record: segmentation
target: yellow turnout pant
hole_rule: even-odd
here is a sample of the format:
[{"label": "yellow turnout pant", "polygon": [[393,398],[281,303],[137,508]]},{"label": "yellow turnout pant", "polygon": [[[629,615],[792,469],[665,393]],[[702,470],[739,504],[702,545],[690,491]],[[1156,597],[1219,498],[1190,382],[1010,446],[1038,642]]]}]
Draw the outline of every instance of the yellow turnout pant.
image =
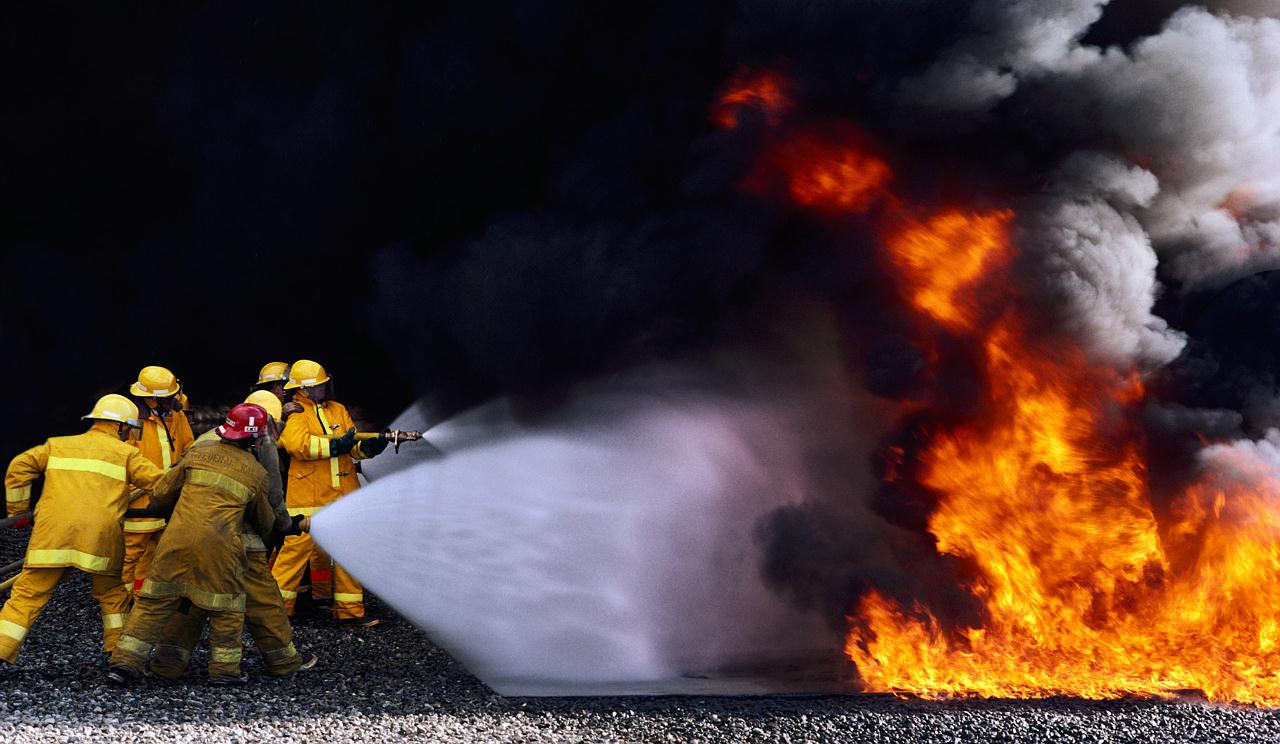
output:
[{"label": "yellow turnout pant", "polygon": [[125,584],[128,591],[135,592],[140,588],[142,583],[145,578],[163,530],[143,533],[135,532],[124,532],[125,548],[124,561],[122,569],[122,580]]},{"label": "yellow turnout pant", "polygon": [[[44,568],[27,568],[23,569],[12,588],[11,596],[0,611],[0,658],[11,663],[16,662],[24,638],[49,600],[54,589],[70,569],[66,567]],[[100,604],[103,626],[103,651],[110,651],[115,648],[128,612],[129,595],[120,577],[92,574],[91,594]]]},{"label": "yellow turnout pant", "polygon": [[[140,674],[152,650],[164,631],[171,617],[180,610],[186,600],[176,596],[157,598],[137,596],[127,622],[110,658],[110,665],[123,665]],[[244,613],[236,611],[209,611],[207,615],[210,626],[210,644],[209,673],[210,677],[225,676],[239,676],[243,650],[241,639],[244,623]]]},{"label": "yellow turnout pant", "polygon": [[[318,558],[327,569],[330,558],[319,549],[308,534],[287,536],[277,556],[272,572],[289,615],[292,615],[303,573],[313,558]],[[339,619],[354,619],[364,617],[363,589],[360,583],[340,566],[335,564],[332,573],[332,595],[334,615]],[[313,574],[313,597],[315,583]]]},{"label": "yellow turnout pant", "polygon": [[[262,552],[247,552],[244,586],[246,601],[244,623],[263,659],[266,673],[273,676],[284,676],[296,671],[302,660],[292,641],[292,631],[279,590],[267,565],[266,554]],[[178,611],[172,616],[157,643],[151,669],[158,677],[176,679],[184,674],[209,612],[192,604],[186,611]]]}]

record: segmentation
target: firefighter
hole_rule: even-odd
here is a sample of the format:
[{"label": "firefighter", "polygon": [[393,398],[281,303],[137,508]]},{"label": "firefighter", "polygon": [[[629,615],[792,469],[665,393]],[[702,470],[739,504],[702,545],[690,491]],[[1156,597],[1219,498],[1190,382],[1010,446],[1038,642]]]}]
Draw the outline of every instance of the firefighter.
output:
[{"label": "firefighter", "polygon": [[46,482],[35,510],[35,523],[26,552],[24,566],[0,615],[0,659],[14,664],[24,638],[69,567],[91,574],[91,592],[101,606],[104,651],[114,650],[125,620],[130,597],[120,577],[124,548],[121,524],[133,489],[151,489],[161,477],[161,471],[128,442],[131,429],[139,426],[137,407],[127,397],[113,394],[101,397],[85,419],[94,422],[86,433],[74,436],[54,437],[12,459],[5,477],[7,511],[12,514],[28,510],[33,482],[43,474]]},{"label": "firefighter", "polygon": [[[250,394],[243,402],[258,405],[268,413],[268,425],[254,450],[256,458],[268,475],[268,497],[276,516],[272,533],[260,536],[245,521],[242,533],[247,562],[244,578],[245,600],[245,624],[262,657],[266,674],[273,676],[285,676],[298,670],[312,668],[318,659],[314,654],[300,655],[293,644],[291,627],[282,599],[267,562],[270,545],[275,544],[286,534],[298,534],[309,529],[309,518],[291,519],[285,507],[282,482],[276,443],[279,433],[280,400],[267,390],[259,390]],[[176,679],[184,673],[208,615],[204,609],[192,604],[188,609],[174,614],[156,646],[156,653],[149,666],[152,673],[161,678]],[[215,429],[197,438],[193,448],[209,446],[220,440]]]},{"label": "firefighter", "polygon": [[244,578],[246,563],[241,528],[245,519],[258,534],[268,534],[276,521],[268,497],[268,475],[250,451],[267,425],[267,414],[260,406],[241,403],[231,409],[224,423],[215,430],[222,441],[190,450],[155,484],[150,509],[172,514],[123,631],[110,658],[107,681],[122,685],[139,674],[172,615],[188,603],[207,611],[210,628],[209,676],[213,684],[237,684],[248,680],[240,668],[245,607]]},{"label": "firefighter", "polygon": [[[129,392],[140,402],[142,428],[137,446],[148,459],[165,471],[171,468],[194,440],[193,433],[179,402],[180,385],[176,377],[166,367],[148,366],[141,370]],[[128,518],[124,523],[126,549],[122,577],[131,592],[140,587],[165,524],[164,519],[148,518]],[[132,507],[145,509],[148,505],[148,496],[144,493],[132,503]]]},{"label": "firefighter", "polygon": [[[295,391],[294,400],[303,410],[287,419],[280,443],[291,459],[288,472],[287,501],[290,515],[309,516],[359,487],[353,461],[376,456],[386,448],[384,440],[355,441],[356,428],[345,407],[333,399],[332,380],[320,364],[304,359],[293,363],[285,389]],[[364,617],[363,589],[358,581],[320,551],[308,534],[286,537],[271,572],[279,586],[287,611],[292,615],[303,573],[310,563],[313,597],[320,586],[322,597],[326,574],[332,565],[332,610],[339,622],[356,622]]]}]

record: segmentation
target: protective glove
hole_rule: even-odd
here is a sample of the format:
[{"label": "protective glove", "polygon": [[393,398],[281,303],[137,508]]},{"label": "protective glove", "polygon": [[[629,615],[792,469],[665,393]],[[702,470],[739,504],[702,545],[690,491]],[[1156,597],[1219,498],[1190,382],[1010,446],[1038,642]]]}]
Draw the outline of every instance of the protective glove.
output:
[{"label": "protective glove", "polygon": [[20,529],[29,527],[31,525],[31,521],[29,517],[23,517],[15,522],[11,525],[11,529]]},{"label": "protective glove", "polygon": [[291,524],[289,528],[284,531],[284,535],[299,535],[309,531],[310,522],[309,518],[300,514],[291,516]]},{"label": "protective glove", "polygon": [[388,445],[388,441],[384,439],[363,440],[359,446],[362,454],[366,457],[373,457],[383,452]]},{"label": "protective glove", "polygon": [[353,426],[341,437],[335,438],[330,440],[329,449],[331,458],[350,453],[355,445],[355,435],[356,431]]}]

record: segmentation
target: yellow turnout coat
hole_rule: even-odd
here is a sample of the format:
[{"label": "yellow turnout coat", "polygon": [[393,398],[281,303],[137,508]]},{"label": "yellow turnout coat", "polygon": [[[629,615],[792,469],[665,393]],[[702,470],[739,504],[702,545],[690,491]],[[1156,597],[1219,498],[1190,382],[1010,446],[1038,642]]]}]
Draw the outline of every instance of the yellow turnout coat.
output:
[{"label": "yellow turnout coat", "polygon": [[296,395],[294,401],[300,404],[304,410],[289,416],[280,439],[280,445],[291,458],[287,479],[286,498],[290,515],[311,515],[340,497],[357,489],[359,485],[353,460],[366,459],[358,443],[351,453],[335,457],[330,457],[329,440],[344,435],[354,424],[346,408],[334,400],[317,405],[304,395]]},{"label": "yellow turnout coat", "polygon": [[11,515],[28,509],[32,483],[43,473],[45,484],[34,514],[35,520],[25,559],[25,566],[35,568],[74,567],[90,573],[120,576],[124,550],[122,523],[132,490],[153,488],[163,473],[135,447],[118,439],[116,423],[98,421],[85,434],[55,437],[18,455],[10,463],[5,479],[7,509]]},{"label": "yellow turnout coat", "polygon": [[205,610],[243,612],[246,605],[243,584],[245,560],[241,521],[246,519],[260,535],[270,531],[275,517],[268,501],[268,477],[252,453],[234,445],[221,442],[191,449],[157,482],[151,497],[151,510],[171,515],[138,595],[151,598],[184,597]]}]

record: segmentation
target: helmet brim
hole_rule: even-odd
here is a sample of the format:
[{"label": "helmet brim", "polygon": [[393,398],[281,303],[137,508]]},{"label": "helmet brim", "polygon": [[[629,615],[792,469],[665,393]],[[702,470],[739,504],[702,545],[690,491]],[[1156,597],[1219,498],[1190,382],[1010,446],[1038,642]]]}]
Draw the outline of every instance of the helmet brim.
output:
[{"label": "helmet brim", "polygon": [[134,418],[124,419],[114,418],[109,416],[89,414],[81,417],[82,420],[104,421],[126,425],[132,428],[141,429],[142,425],[140,421]]},{"label": "helmet brim", "polygon": [[285,384],[284,389],[298,389],[304,387],[314,387],[329,382],[331,378],[327,376],[322,379],[306,378],[296,380],[291,378]]},{"label": "helmet brim", "polygon": [[243,432],[237,432],[232,430],[228,430],[225,425],[219,425],[215,431],[222,439],[230,441],[242,441],[248,439],[255,439],[259,437],[259,433]]},{"label": "helmet brim", "polygon": [[130,393],[135,396],[140,397],[154,397],[156,398],[169,397],[177,395],[180,389],[177,385],[171,389],[164,389],[155,391],[151,391],[135,382],[130,388]]}]

